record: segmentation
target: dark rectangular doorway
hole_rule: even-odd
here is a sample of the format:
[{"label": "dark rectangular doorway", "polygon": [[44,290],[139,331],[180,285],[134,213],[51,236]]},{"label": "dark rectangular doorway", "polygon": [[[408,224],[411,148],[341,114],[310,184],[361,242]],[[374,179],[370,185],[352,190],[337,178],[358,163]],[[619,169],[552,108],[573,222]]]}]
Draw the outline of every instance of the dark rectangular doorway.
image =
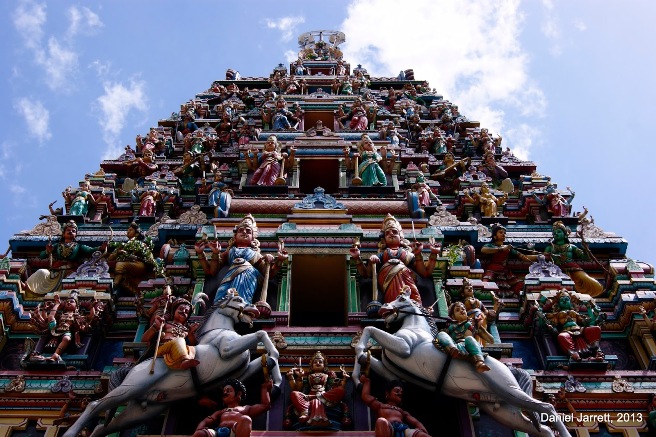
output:
[{"label": "dark rectangular doorway", "polygon": [[289,322],[291,326],[347,326],[347,315],[348,302],[347,293],[347,274],[346,261],[344,255],[311,255],[293,254],[290,296],[290,307]]},{"label": "dark rectangular doorway", "polygon": [[299,187],[301,192],[307,194],[313,194],[316,187],[321,187],[325,189],[326,194],[333,194],[339,192],[339,160],[336,158],[328,158],[308,159],[304,158],[299,161]]}]

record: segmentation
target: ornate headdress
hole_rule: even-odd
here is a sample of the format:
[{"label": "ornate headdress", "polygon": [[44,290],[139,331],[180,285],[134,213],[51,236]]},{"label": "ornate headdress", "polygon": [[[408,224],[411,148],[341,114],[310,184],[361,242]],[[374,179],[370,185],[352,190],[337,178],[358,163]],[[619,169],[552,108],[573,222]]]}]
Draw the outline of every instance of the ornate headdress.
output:
[{"label": "ornate headdress", "polygon": [[568,234],[569,236],[570,230],[562,221],[557,221],[553,224],[552,229],[552,231],[557,229],[561,229],[564,233],[567,238]]},{"label": "ornate headdress", "polygon": [[502,229],[505,230],[506,230],[505,226],[504,226],[500,223],[496,223],[492,225],[490,230],[491,232],[492,237],[494,237],[497,232]]},{"label": "ornate headdress", "polygon": [[403,234],[402,228],[401,226],[397,219],[389,213],[388,213],[386,217],[383,222],[383,226],[382,224],[381,230],[383,234],[389,229],[393,228],[398,230],[402,238]]},{"label": "ornate headdress", "polygon": [[186,305],[193,309],[191,302],[184,298],[180,297],[179,296],[171,305],[171,314],[173,315],[179,306],[184,305]]},{"label": "ornate headdress", "polygon": [[67,228],[72,227],[76,229],[77,231],[78,227],[75,221],[73,220],[71,220],[62,225],[62,233],[64,233],[65,232]]},{"label": "ornate headdress", "polygon": [[252,229],[253,237],[256,238],[258,234],[258,228],[256,224],[256,222],[253,216],[249,213],[242,219],[235,229],[235,234],[238,228],[245,227]]},{"label": "ornate headdress", "polygon": [[325,356],[319,351],[316,351],[311,360],[312,363],[315,359],[322,359],[324,363],[324,367],[326,367],[328,366],[328,362]]}]

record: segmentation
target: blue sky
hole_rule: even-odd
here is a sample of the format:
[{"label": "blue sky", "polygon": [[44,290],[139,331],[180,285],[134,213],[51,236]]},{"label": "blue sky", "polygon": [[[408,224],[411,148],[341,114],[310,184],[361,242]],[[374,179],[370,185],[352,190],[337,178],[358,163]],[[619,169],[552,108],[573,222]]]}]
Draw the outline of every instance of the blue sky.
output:
[{"label": "blue sky", "polygon": [[651,44],[656,38],[652,17],[656,15],[655,1],[486,1],[437,0],[400,2],[387,0],[240,2],[210,1],[182,2],[178,0],[53,2],[19,0],[0,3],[2,59],[0,66],[1,127],[0,148],[0,254],[13,233],[32,228],[54,199],[62,207],[61,191],[68,185],[76,186],[86,173],[97,171],[102,158],[113,158],[139,134],[143,134],[217,79],[224,79],[227,67],[239,70],[243,76],[264,76],[297,52],[296,36],[308,30],[330,29],[345,31],[347,42],[342,46],[347,62],[362,63],[373,76],[395,76],[401,69],[414,68],[417,79],[425,79],[469,117],[501,135],[516,155],[535,161],[541,174],[548,175],[563,189],[568,185],[575,191],[574,210],[587,206],[599,227],[629,240],[628,257],[656,263],[656,235],[650,224],[656,208],[651,187],[656,152],[652,142],[656,96],[654,85],[656,59]]}]

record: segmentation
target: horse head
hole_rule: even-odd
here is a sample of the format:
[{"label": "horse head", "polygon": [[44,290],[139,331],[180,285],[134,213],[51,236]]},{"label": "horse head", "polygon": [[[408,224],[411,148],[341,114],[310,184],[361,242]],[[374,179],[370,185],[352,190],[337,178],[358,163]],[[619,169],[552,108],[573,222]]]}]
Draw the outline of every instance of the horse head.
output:
[{"label": "horse head", "polygon": [[388,325],[395,321],[404,319],[408,315],[421,315],[421,311],[417,303],[410,297],[411,293],[409,286],[404,286],[396,299],[381,306],[378,313],[381,318],[384,319],[386,325]]},{"label": "horse head", "polygon": [[233,319],[235,323],[242,322],[247,323],[251,328],[253,325],[253,320],[259,318],[259,310],[253,305],[244,300],[238,293],[236,289],[232,288],[227,291],[226,296],[217,302],[217,311],[222,314]]}]

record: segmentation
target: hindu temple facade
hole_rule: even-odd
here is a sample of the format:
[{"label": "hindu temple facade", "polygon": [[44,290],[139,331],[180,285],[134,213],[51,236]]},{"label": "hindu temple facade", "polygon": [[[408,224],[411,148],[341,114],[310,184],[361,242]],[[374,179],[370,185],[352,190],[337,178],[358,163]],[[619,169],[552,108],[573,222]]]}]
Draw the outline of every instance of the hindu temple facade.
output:
[{"label": "hindu temple facade", "polygon": [[[116,159],[101,162],[98,170],[78,174],[63,194],[65,206],[10,239],[11,255],[0,259],[0,436],[62,435],[93,401],[103,398],[117,382],[111,377],[146,360],[150,349],[179,335],[190,339],[212,309],[236,294],[259,310],[236,322],[234,331],[242,337],[263,329],[279,353],[280,387],[273,390],[269,411],[253,419],[253,435],[287,436],[306,431],[322,431],[324,435],[374,436],[375,419],[354,383],[356,348],[366,326],[393,334],[402,327],[382,309],[406,292],[432,323],[435,353],[449,354],[451,345],[438,341],[437,331],[445,331],[456,344],[471,332],[481,353],[461,350],[450,354],[485,376],[484,361],[491,358],[528,372],[531,397],[554,406],[572,436],[646,435],[656,392],[655,293],[654,266],[627,258],[627,240],[597,227],[588,212],[572,210],[573,192],[540,173],[535,162],[519,160],[503,142],[407,69],[395,77],[372,77],[364,66],[343,58],[340,47],[346,36],[335,30],[301,34],[297,61],[278,65],[262,76],[247,76],[231,69],[144,133]],[[520,435],[477,406],[476,392],[468,401],[439,394],[445,375],[418,385],[411,369],[389,370],[405,382],[403,406],[434,436]],[[181,357],[168,371],[187,375],[196,393],[185,402],[166,403],[173,390],[129,400],[165,403],[167,407],[147,421],[127,427],[122,434],[192,435],[200,421],[221,407],[220,381],[203,381],[204,363],[190,355]],[[247,405],[260,403],[260,387],[272,371],[268,368],[244,379]],[[385,378],[371,366],[371,394],[383,401]],[[373,360],[385,360],[385,345],[373,340],[367,346]],[[263,341],[246,349],[254,361],[268,351]],[[86,428],[110,421],[116,410],[93,416]],[[460,301],[468,312],[467,326],[454,311]],[[172,312],[186,304],[190,314],[182,320]],[[312,400],[321,399],[323,416],[314,415]],[[180,327],[150,331],[175,320]],[[315,372],[326,375],[321,381],[305,380]],[[319,356],[324,368],[313,368]]]}]

